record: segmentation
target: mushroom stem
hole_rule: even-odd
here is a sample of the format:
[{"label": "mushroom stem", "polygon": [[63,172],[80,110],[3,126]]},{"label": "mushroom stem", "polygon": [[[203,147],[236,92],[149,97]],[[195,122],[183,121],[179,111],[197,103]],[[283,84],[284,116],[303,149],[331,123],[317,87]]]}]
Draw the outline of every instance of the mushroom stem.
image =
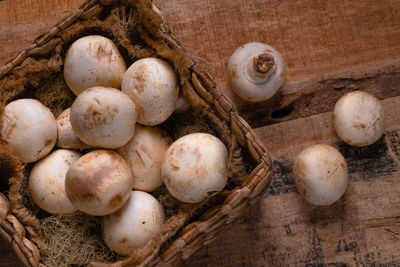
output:
[{"label": "mushroom stem", "polygon": [[266,82],[275,72],[276,71],[276,67],[274,59],[272,55],[266,53],[262,53],[248,59],[247,65],[246,69],[247,79],[253,83],[258,84],[262,84]]},{"label": "mushroom stem", "polygon": [[275,66],[275,62],[273,57],[270,55],[266,53],[263,53],[263,54],[256,56],[253,58],[253,62],[255,71],[261,74],[266,74]]}]

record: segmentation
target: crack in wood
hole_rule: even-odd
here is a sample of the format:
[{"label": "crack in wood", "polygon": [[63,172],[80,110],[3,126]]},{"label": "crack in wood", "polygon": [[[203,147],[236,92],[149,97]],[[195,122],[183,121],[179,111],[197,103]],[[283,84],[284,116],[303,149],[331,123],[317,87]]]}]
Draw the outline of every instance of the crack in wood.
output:
[{"label": "crack in wood", "polygon": [[384,99],[397,96],[399,91],[400,77],[400,71],[395,71],[391,72],[379,73],[373,76],[356,79],[348,78],[327,79],[311,83],[297,93],[283,95],[279,91],[274,97],[267,101],[249,104],[247,103],[239,106],[239,111],[250,124],[254,128],[270,125],[281,122],[332,111],[337,100],[346,93],[356,90],[361,90],[372,94],[379,99]]},{"label": "crack in wood", "polygon": [[387,217],[377,218],[366,220],[362,223],[361,227],[362,229],[371,228],[376,228],[389,227],[395,225],[399,225],[400,227],[400,216],[390,216],[392,217]]},{"label": "crack in wood", "polygon": [[400,234],[390,229],[384,229],[391,234],[395,239],[395,240],[399,240],[399,239],[398,235]]},{"label": "crack in wood", "polygon": [[385,136],[385,140],[389,145],[389,152],[392,156],[392,158],[396,160],[399,165],[400,163],[400,136],[399,134],[400,130],[390,130],[392,131],[388,131]]}]

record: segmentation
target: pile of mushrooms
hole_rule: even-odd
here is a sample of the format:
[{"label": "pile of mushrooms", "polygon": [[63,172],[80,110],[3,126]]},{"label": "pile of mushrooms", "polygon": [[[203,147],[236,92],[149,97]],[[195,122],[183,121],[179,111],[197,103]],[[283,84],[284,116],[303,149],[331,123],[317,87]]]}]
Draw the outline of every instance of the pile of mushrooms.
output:
[{"label": "pile of mushrooms", "polygon": [[145,58],[137,60],[128,69],[116,45],[105,37],[93,35],[84,37],[74,42],[67,51],[63,73],[66,84],[76,96],[72,106],[61,113],[56,120],[48,108],[35,99],[20,99],[7,104],[2,117],[1,136],[24,164],[34,163],[29,179],[29,190],[33,200],[40,208],[51,214],[70,214],[79,211],[95,216],[104,216],[102,220],[103,238],[112,251],[128,256],[134,249],[145,245],[160,229],[165,220],[163,207],[150,193],[164,184],[173,196],[182,202],[195,203],[202,201],[209,193],[222,190],[227,182],[227,148],[217,137],[208,134],[196,133],[185,136],[173,142],[165,131],[156,126],[169,118],[173,112],[182,112],[188,108],[188,104],[179,94],[176,74],[169,62],[156,58]]},{"label": "pile of mushrooms", "polygon": [[[143,246],[158,233],[165,220],[163,207],[150,193],[164,184],[172,196],[185,203],[198,203],[214,192],[221,191],[226,185],[228,177],[228,151],[223,142],[216,137],[206,133],[195,133],[184,136],[173,142],[166,132],[156,126],[168,119],[172,113],[185,111],[189,105],[179,94],[176,72],[169,63],[159,58],[145,58],[137,60],[128,68],[116,45],[110,40],[102,36],[92,35],[77,40],[68,49],[64,64],[64,80],[76,97],[71,107],[63,111],[56,120],[49,108],[34,99],[18,99],[7,104],[3,113],[0,135],[24,164],[35,163],[29,177],[29,190],[33,200],[41,209],[52,214],[70,214],[79,211],[95,216],[102,216],[103,238],[112,251],[128,256],[135,249]],[[286,67],[281,55],[273,47],[260,43],[250,43],[239,48],[232,56],[228,64],[229,79],[235,92],[247,101],[263,101],[272,97],[283,84],[286,76]],[[331,205],[345,193],[348,182],[348,167],[345,159],[337,149],[327,145],[315,145],[302,151],[294,163],[294,181],[301,196],[314,205]],[[333,115],[333,125],[339,138],[350,145],[361,146],[372,144],[382,136],[385,126],[385,114],[382,106],[376,98],[364,92],[352,92],[342,97],[336,104]],[[0,222],[8,211],[3,208],[0,212]]]}]

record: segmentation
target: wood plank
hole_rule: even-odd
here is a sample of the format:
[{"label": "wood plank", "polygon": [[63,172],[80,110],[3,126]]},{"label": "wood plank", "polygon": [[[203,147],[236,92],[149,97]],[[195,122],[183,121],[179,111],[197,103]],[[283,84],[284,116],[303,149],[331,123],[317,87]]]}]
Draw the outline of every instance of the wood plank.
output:
[{"label": "wood plank", "polygon": [[[273,181],[268,193],[262,199],[250,212],[233,224],[213,243],[202,249],[183,266],[323,266],[374,266],[396,266],[400,265],[400,146],[400,96],[382,101],[387,112],[387,128],[384,137],[371,146],[359,148],[346,145],[337,138],[330,123],[332,113],[326,113],[268,126],[256,129],[256,132],[273,154]],[[292,178],[292,164],[295,158],[302,149],[317,143],[329,144],[338,148],[345,157],[349,167],[350,181],[345,195],[336,203],[327,207],[319,207],[308,204],[298,196]]]},{"label": "wood plank", "polygon": [[4,64],[19,51],[32,43],[37,36],[46,32],[53,27],[55,23],[68,13],[78,8],[83,1],[81,0],[53,0],[49,1],[45,0],[38,0],[34,1],[28,0],[6,0],[0,2],[0,65]]},{"label": "wood plank", "polygon": [[[306,0],[292,1],[260,0],[242,1],[238,0],[202,1],[184,0],[155,0],[156,4],[160,6],[168,19],[173,31],[192,55],[203,58],[202,62],[213,70],[216,80],[223,90],[238,106],[240,111],[254,128],[274,123],[329,111],[334,102],[342,94],[341,90],[348,90],[379,85],[381,98],[393,97],[393,90],[399,89],[400,79],[399,69],[400,55],[400,2],[393,0],[355,0],[324,1]],[[285,58],[288,66],[287,82],[277,95],[269,101],[253,104],[236,97],[229,88],[226,73],[226,63],[235,49],[242,44],[254,41],[266,42],[277,48]],[[51,0],[47,1],[8,0],[0,2],[0,63],[3,64],[16,52],[32,42],[35,37],[51,27],[64,13],[78,7],[82,0]],[[307,98],[300,98],[303,93],[314,99],[314,105],[308,108],[305,102]],[[329,103],[320,105],[322,99],[330,99]],[[363,80],[369,76],[369,81]]]},{"label": "wood plank", "polygon": [[156,0],[166,15],[172,29],[179,37],[190,52],[207,60],[216,72],[216,77],[220,84],[226,84],[225,67],[229,57],[237,47],[246,42],[257,41],[266,42],[277,48],[283,54],[288,66],[288,77],[287,88],[296,91],[296,87],[303,82],[315,81],[332,77],[335,75],[349,77],[364,77],[366,73],[374,73],[381,67],[390,67],[400,60],[398,48],[400,40],[400,22],[397,18],[400,11],[400,2],[391,0],[385,0],[377,2],[373,0],[361,0],[351,1],[345,0],[333,1],[324,1],[304,0],[294,1],[286,0],[280,1],[268,0],[234,1],[225,0],[219,1],[193,1],[189,0],[173,1]]},{"label": "wood plank", "polygon": [[[382,89],[391,86],[389,80],[393,79],[397,80],[396,90],[399,90],[400,46],[400,2],[393,0],[354,0],[323,1],[307,0],[251,0],[247,1],[233,0],[212,1],[208,0],[197,1],[187,0],[174,1],[156,0],[166,15],[173,31],[192,55],[201,57],[215,72],[216,80],[226,94],[234,100],[243,116],[254,128],[285,120],[308,116],[329,111],[341,93],[336,89],[348,90],[369,85],[358,80],[370,77],[370,84],[381,85],[382,98],[395,96]],[[288,73],[286,84],[273,99],[255,104],[239,99],[230,91],[226,73],[226,65],[231,54],[242,44],[255,41],[268,43],[280,51],[287,63]],[[310,108],[304,101],[295,101],[303,94],[311,94],[316,92],[320,95],[312,95],[313,104]],[[380,77],[385,73],[391,73],[391,77]],[[325,106],[325,99],[331,99]]]}]

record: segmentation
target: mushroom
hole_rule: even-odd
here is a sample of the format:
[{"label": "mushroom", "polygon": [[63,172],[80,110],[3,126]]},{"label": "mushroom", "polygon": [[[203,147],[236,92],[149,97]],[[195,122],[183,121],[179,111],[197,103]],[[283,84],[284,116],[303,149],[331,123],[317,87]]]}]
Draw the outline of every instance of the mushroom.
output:
[{"label": "mushroom", "polygon": [[232,55],[229,60],[227,69],[228,71],[228,77],[234,92],[243,99],[254,102],[263,101],[272,97],[282,85],[284,83],[286,76],[286,66],[281,54],[272,47],[263,43],[253,42],[244,45],[238,48]]},{"label": "mushroom", "polygon": [[80,140],[93,147],[99,147],[113,149],[123,146],[133,137],[135,128],[136,118],[135,103],[125,94],[119,90],[112,88],[98,87],[94,87],[86,90],[78,96],[72,105],[70,113],[70,119],[73,131]]},{"label": "mushroom", "polygon": [[1,193],[0,194],[0,225],[2,224],[6,217],[8,213],[9,209],[9,203],[6,197]]},{"label": "mushroom", "polygon": [[70,150],[60,149],[53,152],[35,164],[29,176],[29,189],[34,203],[47,212],[53,214],[70,214],[78,210],[77,209],[68,198],[65,191],[65,182],[66,174],[71,165],[77,161],[81,157],[80,153]]},{"label": "mushroom", "polygon": [[134,249],[142,247],[159,232],[161,227],[165,220],[163,208],[159,202],[150,194],[140,191],[131,191],[129,200],[128,200],[123,207],[114,213],[103,218],[102,223],[102,233],[104,241],[110,248],[112,250],[121,255],[130,255]]},{"label": "mushroom", "polygon": [[69,149],[79,149],[81,150],[89,148],[89,146],[78,139],[73,131],[72,126],[70,120],[70,108],[69,108],[65,110],[57,117],[57,124],[58,136],[56,145],[59,147]]},{"label": "mushroom", "polygon": [[337,149],[328,145],[318,144],[320,145],[314,145],[303,150],[296,158],[293,171],[295,185],[301,197],[308,201],[310,203],[316,205],[329,205],[337,201],[345,192],[348,182],[348,167],[345,159]]},{"label": "mushroom", "polygon": [[224,144],[217,137],[204,133],[194,133],[182,137],[177,140],[170,146],[165,154],[164,160],[162,166],[162,178],[169,192],[177,199],[183,202],[190,203],[197,203],[201,201],[211,193],[217,191],[221,191],[225,186],[227,182],[228,172],[227,168],[228,152]]},{"label": "mushroom", "polygon": [[66,192],[68,197],[75,207],[81,211],[91,215],[102,216],[110,214],[122,207],[129,197],[133,183],[132,175],[129,167],[125,161],[118,153],[107,150],[95,150],[83,156],[70,167],[67,173],[65,183]]},{"label": "mushroom", "polygon": [[74,42],[67,51],[64,64],[64,79],[67,85],[75,95],[78,95],[86,89],[96,86],[100,86],[116,88],[120,88],[122,79],[126,70],[126,65],[122,57],[114,43],[110,39],[97,35],[92,35],[90,36],[83,37]]},{"label": "mushroom", "polygon": [[6,141],[8,145],[24,163],[30,163],[38,160],[44,157],[51,151],[55,144],[57,139],[57,124],[53,115],[49,109],[37,100],[33,99],[19,99],[6,105],[2,118],[2,127],[0,131],[1,138]]},{"label": "mushroom", "polygon": [[162,123],[174,112],[178,96],[177,78],[175,72],[169,64],[163,60],[156,58],[145,58],[137,61],[129,67],[124,76],[121,86],[122,91],[131,97],[134,102],[135,102],[137,110],[137,121],[142,124],[152,126]]},{"label": "mushroom", "polygon": [[382,105],[378,99],[369,93],[360,91],[355,91],[346,94],[339,99],[335,105],[332,117],[333,121],[333,125],[337,134],[340,139],[349,144],[355,146],[366,146],[375,142],[383,135],[385,127],[385,112]]},{"label": "mushroom", "polygon": [[170,137],[162,130],[154,127],[136,125],[135,135],[126,145],[118,149],[117,151],[127,162],[132,172],[133,178],[133,188],[139,190],[150,192],[154,190],[163,184],[161,176],[161,166],[164,155],[172,141]]}]

